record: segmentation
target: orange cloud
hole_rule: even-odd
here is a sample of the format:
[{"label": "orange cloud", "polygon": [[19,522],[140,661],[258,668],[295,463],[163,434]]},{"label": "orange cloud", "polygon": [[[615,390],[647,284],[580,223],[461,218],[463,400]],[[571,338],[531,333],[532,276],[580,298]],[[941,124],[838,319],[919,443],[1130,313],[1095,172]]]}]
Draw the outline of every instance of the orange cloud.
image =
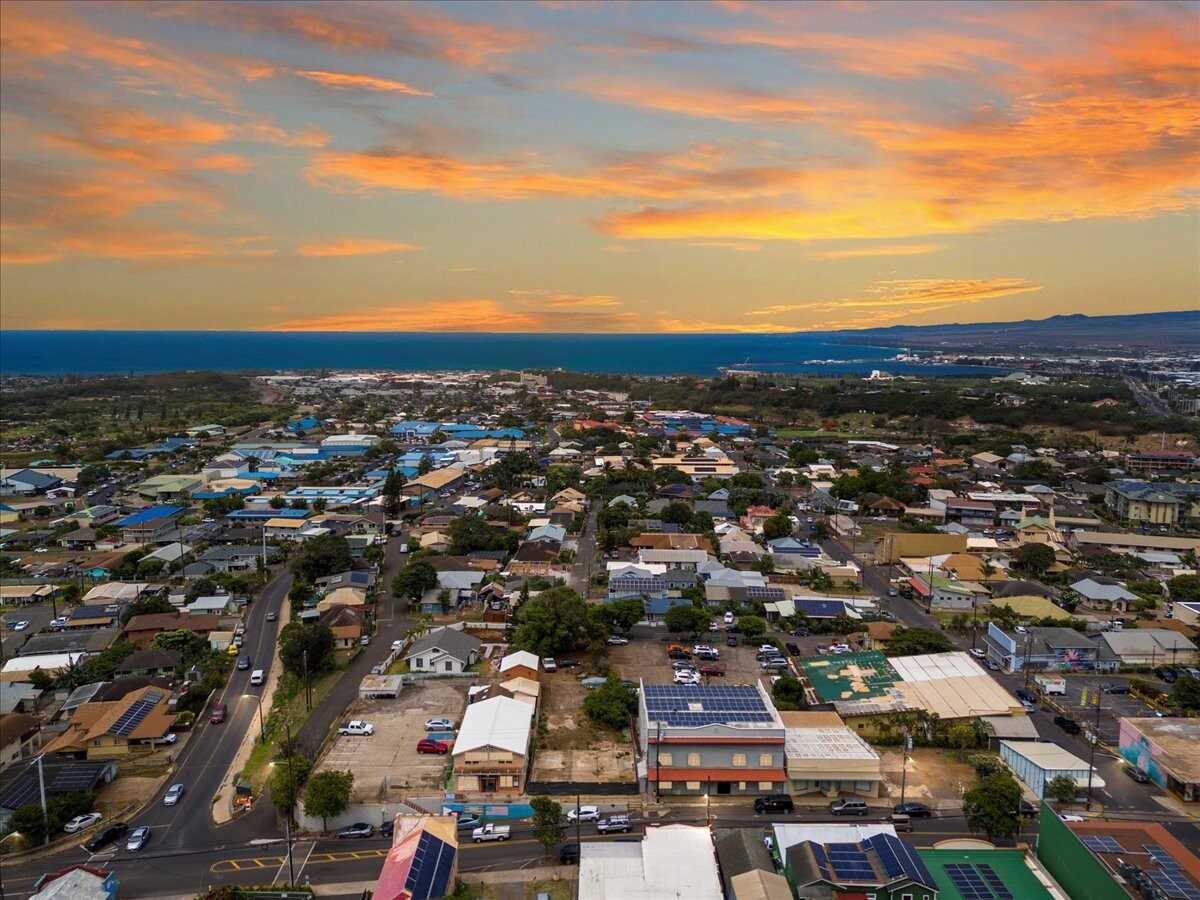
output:
[{"label": "orange cloud", "polygon": [[886,245],[861,247],[852,249],[817,251],[809,254],[813,259],[829,260],[881,256],[895,256],[918,255],[938,252],[946,249],[946,245],[930,243],[926,244]]},{"label": "orange cloud", "polygon": [[270,326],[264,330],[281,331],[484,332],[492,333],[541,332],[559,333],[634,330],[640,321],[634,313],[511,310],[491,298],[465,298],[461,299],[441,299],[418,303],[407,303],[369,308],[354,312],[313,318],[295,318]]},{"label": "orange cloud", "polygon": [[640,108],[755,125],[792,125],[824,120],[845,107],[845,101],[835,101],[831,98],[802,99],[749,88],[712,86],[677,86],[664,84],[660,81],[606,75],[602,77],[578,78],[571,85],[577,90],[602,101]]},{"label": "orange cloud", "polygon": [[310,81],[332,90],[358,90],[397,93],[419,97],[431,97],[435,95],[400,81],[362,74],[312,70],[278,68],[261,64],[244,64],[240,67],[244,77],[252,81],[264,78],[282,75],[289,75]]},{"label": "orange cloud", "polygon": [[[749,311],[745,314],[753,316],[772,316],[799,311],[834,312],[849,308],[883,309],[890,307],[934,307],[938,309],[1016,294],[1042,290],[1042,286],[1017,278],[996,278],[992,279],[894,279],[877,281],[865,292],[874,296],[793,304],[773,305]],[[912,310],[903,310],[898,315],[908,315]]]},{"label": "orange cloud", "polygon": [[730,323],[692,319],[660,318],[655,323],[658,331],[669,333],[791,333],[800,330],[795,326],[766,323]]},{"label": "orange cloud", "polygon": [[304,257],[337,257],[386,254],[392,253],[417,251],[424,248],[413,244],[380,239],[358,238],[347,238],[319,243],[302,245],[297,250],[297,254]]},{"label": "orange cloud", "polygon": [[521,301],[538,307],[557,308],[613,307],[622,305],[622,301],[615,297],[604,295],[589,295],[583,296],[541,289],[535,290],[512,289],[507,292],[514,296],[530,299]]}]

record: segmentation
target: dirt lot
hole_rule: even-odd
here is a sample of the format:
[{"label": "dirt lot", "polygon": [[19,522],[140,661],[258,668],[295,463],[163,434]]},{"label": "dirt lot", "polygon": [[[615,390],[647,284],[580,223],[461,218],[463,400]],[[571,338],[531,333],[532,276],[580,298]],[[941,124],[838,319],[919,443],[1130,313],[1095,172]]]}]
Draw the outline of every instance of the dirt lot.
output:
[{"label": "dirt lot", "polygon": [[344,718],[366,720],[375,726],[374,736],[337,736],[318,767],[351,771],[355,773],[354,796],[356,802],[373,802],[399,799],[408,791],[440,790],[444,784],[450,755],[418,754],[415,749],[417,741],[425,736],[424,722],[431,717],[445,717],[461,722],[469,680],[461,679],[430,679],[415,685],[406,685],[397,700],[382,700],[356,703]]},{"label": "dirt lot", "polygon": [[[975,771],[967,764],[959,761],[955,755],[947,751],[933,748],[916,748],[911,753],[905,791],[906,800],[925,802],[936,809],[940,800],[945,803],[960,802],[962,791],[973,787],[977,782]],[[879,749],[885,779],[891,790],[890,796],[897,802],[901,792],[902,770],[902,758],[899,748],[887,750]]]},{"label": "dirt lot", "polygon": [[546,730],[539,737],[531,778],[534,782],[547,781],[584,781],[619,782],[635,780],[632,747],[627,729],[619,735],[593,724],[581,710],[587,690],[578,682],[597,667],[582,666],[575,669],[542,674],[542,719]]}]

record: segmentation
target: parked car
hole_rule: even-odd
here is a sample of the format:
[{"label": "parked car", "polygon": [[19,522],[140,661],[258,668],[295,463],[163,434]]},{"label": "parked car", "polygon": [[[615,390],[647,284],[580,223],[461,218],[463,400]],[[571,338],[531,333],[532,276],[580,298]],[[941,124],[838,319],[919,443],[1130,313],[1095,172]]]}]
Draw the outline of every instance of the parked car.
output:
[{"label": "parked car", "polygon": [[724,666],[714,663],[704,663],[699,668],[699,674],[709,676],[722,676],[726,673]]},{"label": "parked car", "polygon": [[604,834],[615,832],[628,833],[631,828],[631,822],[629,816],[625,814],[615,814],[596,820],[596,827],[598,832]]},{"label": "parked car", "polygon": [[907,802],[902,804],[898,804],[893,808],[893,812],[897,814],[903,814],[913,818],[925,818],[933,816],[933,810],[925,804],[917,802]]},{"label": "parked car", "polygon": [[1014,693],[1019,699],[1025,703],[1036,705],[1037,701],[1037,696],[1032,692],[1023,688],[1019,688]]},{"label": "parked car", "polygon": [[1075,735],[1081,733],[1081,726],[1073,719],[1064,715],[1056,715],[1054,718],[1054,724],[1061,728],[1069,734]]},{"label": "parked car", "polygon": [[101,821],[103,817],[101,813],[97,812],[93,812],[77,816],[68,822],[63,827],[63,831],[69,834],[73,834]]},{"label": "parked car", "polygon": [[725,631],[730,634],[740,634],[740,628],[737,624],[727,625]]},{"label": "parked car", "polygon": [[1101,683],[1101,690],[1103,694],[1129,694],[1129,687],[1127,683],[1119,683]]},{"label": "parked car", "polygon": [[1126,774],[1137,783],[1150,783],[1151,779],[1147,773],[1139,767],[1130,765],[1126,769]]},{"label": "parked car", "polygon": [[765,670],[778,669],[784,669],[788,668],[788,664],[787,660],[781,657],[770,657],[763,660],[760,667]]},{"label": "parked car", "polygon": [[379,830],[381,836],[389,838],[393,837],[394,833],[394,820],[389,820],[382,823]]},{"label": "parked car", "polygon": [[417,742],[416,749],[419,754],[430,754],[445,755],[450,750],[450,745],[446,742],[427,738]]},{"label": "parked car", "polygon": [[354,823],[340,830],[337,834],[337,839],[346,839],[369,838],[373,836],[375,831],[374,826],[368,823]]},{"label": "parked car", "polygon": [[339,727],[338,732],[339,735],[353,736],[368,736],[373,735],[374,731],[373,724],[362,720],[352,720]]},{"label": "parked car", "polygon": [[163,744],[170,745],[176,743],[178,739],[178,735],[173,732],[169,732],[163,736],[153,741],[154,744]]},{"label": "parked car", "polygon": [[967,652],[972,656],[978,659],[982,659],[986,658],[986,653],[983,649],[979,648],[972,648]]},{"label": "parked car", "polygon": [[1178,675],[1175,669],[1166,666],[1156,668],[1152,671],[1155,675],[1168,684],[1173,683],[1177,680]]},{"label": "parked car", "polygon": [[128,851],[137,851],[143,848],[150,838],[151,834],[151,829],[147,826],[140,826],[132,831],[129,836],[125,849]]},{"label": "parked car", "polygon": [[794,656],[798,656],[802,653],[799,645],[793,642],[786,643],[786,647],[790,655]]},{"label": "parked car", "polygon": [[565,669],[577,667],[580,665],[578,661],[572,658],[565,658],[557,660],[557,664],[558,668]]},{"label": "parked car", "polygon": [[127,823],[114,823],[99,831],[83,844],[84,849],[93,853],[116,841],[125,835],[129,829]]},{"label": "parked car", "polygon": [[1085,820],[1082,816],[1070,814],[1060,814],[1059,817],[1063,822],[1084,822]]},{"label": "parked car", "polygon": [[730,611],[724,612],[723,620],[726,625],[734,624],[735,619],[734,614]]},{"label": "parked car", "polygon": [[506,825],[502,826],[494,823],[489,823],[473,830],[472,837],[474,843],[479,843],[493,841],[503,842],[509,839],[511,830],[511,826]]},{"label": "parked car", "polygon": [[[30,622],[22,620],[17,622],[12,626],[12,630],[17,631],[22,631],[27,630],[30,626]],[[43,549],[39,552],[45,552]]]},{"label": "parked car", "polygon": [[1033,804],[1026,800],[1020,800],[1019,810],[1020,814],[1023,817],[1031,818],[1037,815],[1038,809]]},{"label": "parked car", "polygon": [[569,823],[573,824],[577,821],[582,822],[596,821],[600,818],[598,806],[593,805],[584,805],[577,808],[573,808],[567,811],[566,818]]},{"label": "parked car", "polygon": [[458,830],[472,830],[482,824],[482,817],[478,815],[465,813],[460,813],[457,818],[456,826]]},{"label": "parked car", "polygon": [[220,724],[225,720],[226,714],[226,706],[222,703],[218,703],[214,705],[210,720],[212,724]]},{"label": "parked car", "polygon": [[578,865],[580,860],[580,849],[578,843],[570,843],[564,845],[561,849],[559,855],[560,863],[566,865]]},{"label": "parked car", "polygon": [[786,794],[777,794],[756,798],[754,802],[754,809],[756,813],[794,812],[794,803],[792,798]]},{"label": "parked car", "polygon": [[843,798],[832,801],[829,805],[829,810],[832,814],[839,815],[857,815],[862,816],[866,815],[868,811],[868,807],[865,801],[861,798]]},{"label": "parked car", "polygon": [[558,669],[554,659],[550,657],[546,657],[541,660],[543,670],[547,672],[554,672]]},{"label": "parked car", "polygon": [[454,724],[452,720],[442,717],[428,719],[424,725],[425,731],[450,731],[454,730]]},{"label": "parked car", "polygon": [[699,685],[701,681],[700,673],[689,671],[677,671],[674,676],[673,681],[675,685]]},{"label": "parked car", "polygon": [[611,635],[606,642],[609,646],[623,646],[629,644],[629,639],[626,637],[618,635]]},{"label": "parked car", "polygon": [[178,804],[185,792],[185,785],[181,783],[175,783],[165,793],[163,802],[165,806],[173,806]]},{"label": "parked car", "polygon": [[810,635],[810,629],[802,626],[795,628],[791,631],[791,636],[806,637]]},{"label": "parked car", "polygon": [[739,642],[737,637],[731,635],[726,638],[726,645],[730,647],[737,647]]}]

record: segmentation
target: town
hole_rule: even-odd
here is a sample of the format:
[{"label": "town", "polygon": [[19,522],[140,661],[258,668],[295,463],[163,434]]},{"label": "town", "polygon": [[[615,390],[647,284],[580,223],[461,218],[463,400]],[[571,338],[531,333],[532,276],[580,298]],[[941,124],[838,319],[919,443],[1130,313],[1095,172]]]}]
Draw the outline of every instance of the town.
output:
[{"label": "town", "polygon": [[644,378],[541,371],[178,373],[156,376],[6,379],[0,498],[0,877],[10,897],[137,897],[612,898],[996,898],[1200,898],[1200,576],[1200,459],[1196,380],[1186,372],[1084,371],[1055,363],[998,376],[790,377],[730,369],[718,378]]}]

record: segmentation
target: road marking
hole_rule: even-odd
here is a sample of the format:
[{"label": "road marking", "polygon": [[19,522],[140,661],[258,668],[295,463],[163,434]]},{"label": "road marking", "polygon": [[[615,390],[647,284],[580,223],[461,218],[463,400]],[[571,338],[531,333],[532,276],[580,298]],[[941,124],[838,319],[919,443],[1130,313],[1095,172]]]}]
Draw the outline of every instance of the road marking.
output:
[{"label": "road marking", "polygon": [[[319,853],[314,853],[315,843],[310,843],[309,853],[302,861],[292,854],[298,877],[306,866],[386,857],[391,848],[382,848],[346,851],[330,851]],[[287,866],[287,855],[277,856],[232,858],[215,862],[209,867],[209,871],[214,874]]]}]

